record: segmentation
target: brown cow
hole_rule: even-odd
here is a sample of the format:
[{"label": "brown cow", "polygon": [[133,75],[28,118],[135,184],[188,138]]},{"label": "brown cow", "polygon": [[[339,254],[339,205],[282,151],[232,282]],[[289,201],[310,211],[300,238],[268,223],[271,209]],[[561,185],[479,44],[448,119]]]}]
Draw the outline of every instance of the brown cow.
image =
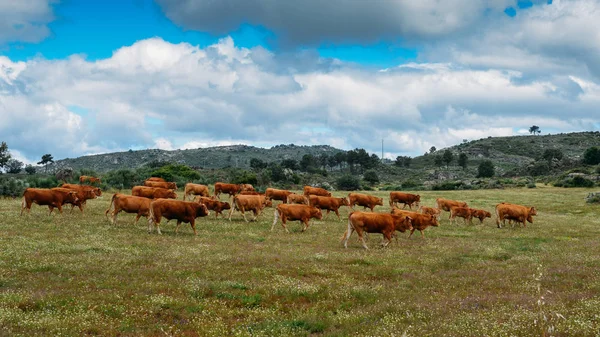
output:
[{"label": "brown cow", "polygon": [[144,186],[151,187],[162,188],[167,189],[171,189],[176,190],[177,188],[177,186],[175,182],[162,182],[148,181],[144,181]]},{"label": "brown cow", "polygon": [[472,213],[472,218],[477,218],[480,220],[480,224],[482,224],[485,218],[491,218],[491,213],[487,211],[478,209],[471,209]]},{"label": "brown cow", "polygon": [[242,185],[240,184],[231,184],[219,182],[214,183],[214,194],[216,198],[219,198],[221,193],[225,193],[229,194],[230,197],[234,196],[240,193],[242,189]]},{"label": "brown cow", "polygon": [[62,205],[68,202],[70,203],[78,201],[77,196],[77,192],[66,188],[45,189],[31,188],[26,188],[23,194],[22,208],[20,214],[21,216],[26,208],[29,214],[30,212],[32,203],[35,203],[41,206],[46,204],[49,208],[49,214],[53,213],[53,208],[57,208],[62,215]]},{"label": "brown cow", "polygon": [[185,186],[183,200],[185,201],[188,197],[189,196],[193,195],[194,196],[200,196],[209,197],[210,195],[208,186],[200,184],[188,183]]},{"label": "brown cow", "polygon": [[468,221],[470,225],[471,223],[472,225],[472,216],[473,218],[472,210],[474,209],[467,207],[452,207],[450,210],[450,222],[455,222],[456,217],[460,217],[464,219],[465,225]]},{"label": "brown cow", "polygon": [[329,211],[334,211],[340,221],[341,219],[339,212],[339,208],[342,206],[349,206],[348,199],[344,197],[340,198],[319,196],[313,195],[309,195],[309,205],[313,206],[323,210],[323,209],[327,210],[325,220],[331,212]]},{"label": "brown cow", "polygon": [[224,218],[225,216],[222,212],[223,210],[227,210],[232,208],[228,202],[222,202],[218,200],[213,199],[209,197],[196,196],[193,201],[205,204],[207,206],[208,210],[211,210],[215,212],[215,218],[217,218],[219,214],[223,215]]},{"label": "brown cow", "polygon": [[374,207],[378,205],[383,205],[383,198],[381,198],[370,195],[358,193],[348,193],[348,202],[350,206],[353,210],[355,205],[363,206],[365,210],[368,206],[370,209],[372,213],[374,208]]},{"label": "brown cow", "polygon": [[105,212],[105,215],[108,219],[108,214],[112,209],[112,217],[111,222],[113,225],[117,225],[117,216],[119,212],[123,211],[127,213],[136,213],[136,217],[134,222],[134,226],[136,224],[141,216],[149,217],[150,204],[152,200],[147,198],[127,195],[123,194],[115,193],[112,197],[109,207]]},{"label": "brown cow", "polygon": [[271,188],[267,188],[265,192],[265,194],[269,199],[274,200],[279,200],[283,202],[281,203],[287,203],[287,199],[290,194],[294,193],[287,190],[283,190]]},{"label": "brown cow", "polygon": [[526,206],[506,203],[501,203],[496,206],[496,219],[497,227],[501,229],[500,220],[504,225],[506,219],[514,221],[518,223],[523,223],[524,227],[526,227],[526,222],[534,223],[532,216],[537,215],[537,210],[533,207]]},{"label": "brown cow", "polygon": [[79,177],[80,184],[85,184],[83,183],[88,182],[91,184],[97,183],[101,183],[101,179],[96,177],[83,175]]},{"label": "brown cow", "polygon": [[181,222],[185,222],[190,223],[195,235],[197,235],[195,224],[195,219],[198,217],[208,216],[209,212],[206,205],[200,203],[165,199],[157,199],[151,202],[150,206],[148,224],[148,232],[151,233],[152,229],[152,224],[154,224],[158,234],[162,234],[160,230],[160,226],[161,218],[164,217],[169,220],[176,219],[177,223],[175,233],[177,234]]},{"label": "brown cow", "polygon": [[248,184],[241,184],[241,188],[240,192],[248,191],[249,192],[254,192],[256,191],[253,186],[254,185]]},{"label": "brown cow", "polygon": [[309,205],[309,200],[306,196],[294,193],[293,193],[289,195],[288,194],[287,203],[290,204],[302,204]]},{"label": "brown cow", "polygon": [[265,195],[261,193],[256,191],[241,191],[241,192],[237,194],[240,195]]},{"label": "brown cow", "polygon": [[[68,189],[76,192],[77,194],[77,201],[73,202],[69,201],[65,201],[64,204],[71,204],[71,213],[76,205],[80,210],[82,214],[83,212],[83,208],[86,203],[87,200],[96,198],[96,194],[91,189],[79,188],[66,188]],[[62,187],[58,189],[62,189],[64,187]],[[51,189],[54,190],[55,188]]]},{"label": "brown cow", "polygon": [[398,215],[386,213],[371,213],[358,211],[350,213],[348,220],[348,227],[342,238],[346,249],[348,240],[355,230],[359,236],[359,240],[364,248],[368,249],[363,237],[363,232],[370,233],[382,233],[384,237],[384,241],[381,246],[387,246],[391,241],[392,236],[396,230],[403,232],[407,230],[413,230],[411,217],[404,215]]},{"label": "brown cow", "polygon": [[138,196],[147,198],[152,199],[164,198],[177,199],[177,195],[173,190],[167,189],[150,187],[142,186],[134,186],[132,189],[132,196]]},{"label": "brown cow", "polygon": [[254,215],[254,219],[251,220],[255,222],[257,218],[261,213],[264,208],[272,205],[271,201],[263,195],[238,195],[233,198],[233,203],[229,215],[229,220],[231,221],[232,214],[236,209],[241,212],[246,222],[248,221],[245,215],[245,211],[252,211]]},{"label": "brown cow", "polygon": [[427,227],[432,226],[436,227],[439,226],[438,220],[435,216],[426,214],[417,213],[415,212],[402,210],[397,208],[393,208],[391,213],[397,215],[404,215],[410,217],[412,220],[412,228],[410,233],[409,238],[411,237],[415,230],[419,230],[424,239],[424,231]]},{"label": "brown cow", "polygon": [[87,185],[71,184],[65,183],[61,185],[62,188],[77,189],[89,190],[93,191],[96,196],[98,197],[102,196],[102,192],[100,188],[92,186]]},{"label": "brown cow", "polygon": [[166,180],[162,178],[158,177],[151,177],[147,179],[144,181],[149,181],[162,182],[166,182]]},{"label": "brown cow", "polygon": [[413,194],[401,192],[394,191],[390,193],[390,198],[389,203],[390,207],[397,207],[398,202],[403,204],[402,210],[408,205],[411,210],[413,205],[418,208],[420,201],[420,195]]},{"label": "brown cow", "polygon": [[441,215],[441,211],[440,209],[426,206],[421,206],[419,210],[423,214],[433,215],[434,216],[439,220]]},{"label": "brown cow", "polygon": [[326,190],[322,188],[308,186],[304,186],[303,190],[303,194],[306,196],[313,195],[332,197],[331,193]]},{"label": "brown cow", "polygon": [[272,232],[278,219],[281,218],[283,228],[289,233],[289,232],[286,226],[286,221],[288,220],[293,221],[297,220],[303,222],[304,225],[302,231],[303,233],[309,226],[309,222],[311,218],[322,219],[322,213],[320,209],[308,205],[294,204],[279,204],[276,209],[274,215],[274,219],[271,230]]},{"label": "brown cow", "polygon": [[468,207],[467,203],[465,202],[458,201],[447,199],[441,198],[437,198],[436,201],[436,207],[441,210],[449,212],[452,207]]}]

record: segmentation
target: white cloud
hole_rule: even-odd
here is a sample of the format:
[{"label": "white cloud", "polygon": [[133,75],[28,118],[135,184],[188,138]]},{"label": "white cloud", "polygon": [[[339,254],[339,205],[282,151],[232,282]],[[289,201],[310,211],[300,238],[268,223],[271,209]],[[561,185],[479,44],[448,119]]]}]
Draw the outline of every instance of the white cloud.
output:
[{"label": "white cloud", "polygon": [[380,154],[381,138],[385,139],[387,155],[419,155],[433,146],[441,148],[469,139],[516,134],[534,124],[545,130],[570,131],[594,129],[598,119],[596,112],[600,95],[600,87],[594,78],[584,74],[551,76],[525,81],[523,71],[508,69],[472,69],[456,63],[414,63],[381,71],[338,63],[331,63],[312,55],[302,55],[291,58],[286,54],[271,53],[261,48],[250,49],[236,47],[231,38],[226,38],[213,45],[202,48],[185,43],[173,44],[154,37],[119,49],[110,58],[90,62],[80,56],[55,61],[36,59],[21,63],[0,58],[0,133],[11,147],[32,160],[50,152],[58,159],[92,153],[151,147],[166,149],[238,144],[269,146],[280,144],[328,144],[346,149],[361,147]]},{"label": "white cloud", "polygon": [[20,41],[21,42],[37,42],[47,37],[50,33],[47,24],[54,20],[54,16],[51,6],[52,0],[28,0],[24,1],[18,0],[0,0],[0,46],[8,42]]}]

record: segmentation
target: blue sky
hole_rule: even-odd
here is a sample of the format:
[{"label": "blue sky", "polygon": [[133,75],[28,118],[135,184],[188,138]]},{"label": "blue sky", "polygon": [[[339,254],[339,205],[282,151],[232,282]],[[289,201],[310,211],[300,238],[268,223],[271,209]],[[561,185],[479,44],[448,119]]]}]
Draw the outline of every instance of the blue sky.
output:
[{"label": "blue sky", "polygon": [[[32,0],[19,7],[0,0],[0,112],[5,122],[0,123],[0,132],[16,157],[29,162],[50,151],[57,158],[141,148],[188,148],[241,143],[266,147],[282,143],[327,144],[346,149],[361,147],[378,154],[381,138],[386,139],[386,157],[423,154],[431,145],[441,148],[469,139],[525,133],[532,123],[549,132],[596,130],[599,123],[595,111],[600,93],[600,48],[593,36],[600,7],[598,0],[458,0],[417,2],[398,0],[369,3],[349,0],[272,2],[265,0],[177,0],[71,1]],[[32,119],[45,121],[37,132],[49,141],[32,144],[29,125]]]}]

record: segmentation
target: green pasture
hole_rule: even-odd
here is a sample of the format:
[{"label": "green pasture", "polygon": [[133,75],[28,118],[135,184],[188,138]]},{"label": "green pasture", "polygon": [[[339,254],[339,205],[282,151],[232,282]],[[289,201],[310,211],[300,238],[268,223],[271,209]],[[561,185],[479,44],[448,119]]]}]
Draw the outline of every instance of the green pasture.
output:
[{"label": "green pasture", "polygon": [[[299,222],[289,223],[290,235],[278,224],[272,233],[273,208],[266,209],[257,222],[246,223],[238,213],[232,221],[212,216],[197,220],[198,237],[186,223],[175,236],[175,221],[160,225],[164,235],[148,234],[145,217],[134,227],[133,215],[120,213],[118,226],[111,226],[104,216],[112,194],[89,202],[84,216],[77,211],[47,216],[48,208],[33,205],[31,215],[19,216],[21,199],[0,199],[0,336],[80,336],[84,335],[125,336],[551,336],[598,336],[600,327],[600,206],[586,204],[584,198],[590,190],[541,187],[530,189],[420,192],[423,205],[432,206],[437,196],[467,201],[471,206],[492,211],[496,203],[504,201],[536,206],[538,214],[528,226],[497,229],[493,218],[467,226],[460,220],[450,225],[444,212],[440,227],[427,229],[423,240],[417,232],[410,240],[406,232],[387,248],[380,248],[381,234],[371,234],[367,242],[371,249],[363,250],[354,233],[346,250],[339,241],[347,226],[347,209],[342,207],[343,222],[332,214],[327,220],[313,221],[307,232],[301,234]],[[375,210],[389,212],[387,192],[372,192],[384,198],[385,206]]]}]

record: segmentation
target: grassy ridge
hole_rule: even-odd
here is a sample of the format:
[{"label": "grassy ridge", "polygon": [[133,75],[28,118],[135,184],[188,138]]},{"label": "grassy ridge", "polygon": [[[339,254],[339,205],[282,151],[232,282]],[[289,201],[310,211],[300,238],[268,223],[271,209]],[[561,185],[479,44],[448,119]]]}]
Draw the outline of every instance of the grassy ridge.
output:
[{"label": "grassy ridge", "polygon": [[535,205],[539,214],[527,228],[497,228],[490,218],[482,225],[449,224],[445,213],[440,227],[426,230],[425,241],[416,234],[408,241],[406,233],[387,249],[378,248],[381,235],[371,235],[368,244],[372,250],[364,251],[353,235],[346,250],[338,241],[348,225],[333,215],[326,221],[315,221],[306,233],[300,233],[300,224],[293,222],[287,226],[293,232],[287,235],[279,225],[270,233],[274,210],[268,208],[256,223],[245,223],[238,214],[232,222],[212,217],[199,219],[197,238],[188,225],[174,235],[174,222],[162,224],[163,235],[146,234],[147,224],[142,218],[137,226],[131,225],[134,215],[121,215],[117,227],[110,226],[103,214],[111,198],[107,192],[102,199],[90,200],[84,217],[77,213],[47,217],[47,209],[34,205],[30,216],[19,217],[20,200],[0,200],[0,335],[135,335],[266,336],[323,334],[329,336],[370,335],[447,336],[506,336],[541,335],[542,330],[554,329],[554,335],[596,335],[600,328],[600,274],[598,270],[600,256],[598,207],[585,204],[583,200],[588,191],[581,189],[536,188],[529,189],[446,192],[420,192],[424,205],[432,205],[436,197],[456,198],[491,211],[496,203],[506,201]]}]

